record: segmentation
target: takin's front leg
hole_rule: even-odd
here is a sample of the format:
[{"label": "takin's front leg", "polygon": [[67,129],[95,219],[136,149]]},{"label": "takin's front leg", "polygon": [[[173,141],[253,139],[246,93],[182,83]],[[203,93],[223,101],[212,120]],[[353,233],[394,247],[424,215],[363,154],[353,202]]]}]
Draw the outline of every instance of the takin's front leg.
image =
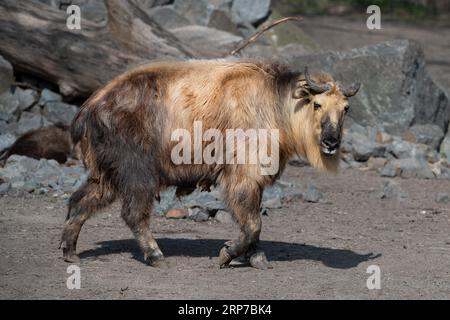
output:
[{"label": "takin's front leg", "polygon": [[[232,186],[224,187],[225,195],[228,205],[241,229],[239,239],[226,242],[219,255],[219,264],[221,268],[228,266],[232,260],[244,254],[249,255],[250,263],[255,254],[260,256],[265,254],[256,249],[257,244],[261,230],[260,201],[261,203],[262,190],[257,183],[250,181],[243,181]],[[269,266],[259,262],[255,267],[265,269]]]}]

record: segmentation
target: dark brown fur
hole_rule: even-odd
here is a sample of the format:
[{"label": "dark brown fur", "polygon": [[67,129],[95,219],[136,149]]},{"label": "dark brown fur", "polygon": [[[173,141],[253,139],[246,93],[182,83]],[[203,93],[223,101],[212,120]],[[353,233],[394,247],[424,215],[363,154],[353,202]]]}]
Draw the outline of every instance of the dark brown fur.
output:
[{"label": "dark brown fur", "polygon": [[73,156],[73,145],[68,128],[61,126],[53,126],[51,127],[42,128],[30,131],[20,136],[12,146],[2,151],[0,157],[0,165],[4,166],[8,158],[13,154],[25,156],[37,159],[45,158],[46,159],[53,159],[61,163],[65,163],[69,157]]},{"label": "dark brown fur", "polygon": [[[118,197],[123,200],[122,217],[135,235],[147,261],[152,264],[162,260],[163,256],[149,228],[149,221],[154,199],[158,197],[160,191],[169,186],[177,186],[179,195],[188,193],[197,187],[205,189],[217,184],[223,189],[225,200],[241,229],[240,239],[226,243],[220,254],[220,266],[226,266],[234,258],[244,253],[258,241],[261,228],[260,205],[263,188],[278,178],[290,156],[298,152],[309,152],[315,141],[308,142],[299,128],[291,125],[297,100],[290,97],[298,84],[299,76],[280,66],[249,61],[232,62],[218,61],[192,61],[153,64],[139,68],[118,77],[92,95],[81,108],[71,127],[71,133],[75,144],[80,144],[85,165],[91,171],[87,183],[72,195],[61,242],[66,261],[76,261],[76,242],[83,223],[96,211],[106,206]],[[181,128],[192,129],[193,121],[203,121],[204,129],[213,128],[220,130],[239,128],[280,129],[280,171],[270,177],[259,174],[255,165],[176,165],[171,161],[170,153],[175,143],[170,141],[170,134],[174,129]],[[327,158],[323,164],[317,155],[312,164],[324,169],[337,158]]]}]

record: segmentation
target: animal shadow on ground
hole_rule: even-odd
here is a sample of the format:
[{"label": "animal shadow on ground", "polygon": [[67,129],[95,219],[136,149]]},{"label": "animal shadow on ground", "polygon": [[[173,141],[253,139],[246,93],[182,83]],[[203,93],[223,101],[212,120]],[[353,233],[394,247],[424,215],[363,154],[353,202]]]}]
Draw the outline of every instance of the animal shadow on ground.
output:
[{"label": "animal shadow on ground", "polygon": [[[310,245],[275,241],[260,241],[260,246],[265,252],[269,261],[284,261],[307,260],[320,261],[326,266],[339,269],[348,269],[358,266],[360,263],[378,258],[382,254],[359,254],[347,249],[338,249],[318,247]],[[217,257],[220,249],[227,240],[219,239],[187,239],[183,238],[177,239],[165,238],[156,239],[165,257],[176,256],[205,257]],[[131,253],[134,259],[144,263],[143,256],[134,238],[124,240],[113,240],[100,242],[96,243],[101,247],[84,251],[80,253],[80,258],[94,258],[110,254]]]}]

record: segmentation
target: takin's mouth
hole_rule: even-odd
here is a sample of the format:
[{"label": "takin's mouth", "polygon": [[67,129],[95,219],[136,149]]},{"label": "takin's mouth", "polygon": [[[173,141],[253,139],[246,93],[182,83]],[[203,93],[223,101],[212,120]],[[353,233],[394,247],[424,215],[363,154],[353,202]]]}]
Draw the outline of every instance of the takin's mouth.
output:
[{"label": "takin's mouth", "polygon": [[326,144],[322,143],[321,144],[321,151],[324,155],[331,156],[336,154],[338,150],[338,148],[327,146]]}]

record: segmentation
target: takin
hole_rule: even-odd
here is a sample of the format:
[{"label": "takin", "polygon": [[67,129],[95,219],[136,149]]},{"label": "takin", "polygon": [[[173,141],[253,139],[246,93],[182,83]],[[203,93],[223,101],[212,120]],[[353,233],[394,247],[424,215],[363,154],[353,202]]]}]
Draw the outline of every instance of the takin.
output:
[{"label": "takin", "polygon": [[27,132],[19,137],[13,145],[5,149],[0,152],[0,166],[4,166],[11,155],[15,154],[30,157],[38,160],[42,158],[55,160],[62,164],[66,162],[69,158],[77,159],[77,148],[73,147],[68,127],[61,124],[56,124],[53,126],[36,129]]},{"label": "takin", "polygon": [[[309,74],[307,68],[303,72],[293,72],[281,65],[250,60],[223,61],[198,60],[194,61],[162,62],[145,65],[120,75],[93,94],[81,107],[71,126],[71,134],[74,144],[80,145],[82,157],[89,174],[87,181],[70,198],[60,245],[65,261],[77,262],[76,243],[82,226],[94,213],[110,204],[117,198],[122,200],[121,216],[133,233],[144,255],[144,261],[153,266],[164,264],[164,257],[150,230],[150,219],[153,203],[161,191],[170,186],[177,186],[177,194],[189,193],[197,187],[208,190],[210,186],[218,186],[221,190],[226,204],[240,228],[239,239],[226,242],[219,254],[219,266],[226,267],[234,259],[242,255],[248,257],[256,251],[261,229],[260,205],[263,190],[280,176],[288,160],[296,154],[305,157],[313,167],[326,171],[336,171],[340,159],[339,150],[345,116],[349,109],[348,98],[356,94],[359,84],[344,87],[324,72]],[[194,123],[200,122],[205,129],[214,129],[224,134],[227,129],[251,129],[278,130],[278,148],[266,147],[266,151],[277,150],[279,164],[276,172],[264,174],[259,163],[206,163],[202,162],[176,163],[173,159],[173,148],[180,142],[172,140],[173,132],[181,128],[193,133]],[[207,141],[190,141],[193,150],[207,146]],[[236,156],[236,151],[226,150],[228,156]]]}]

